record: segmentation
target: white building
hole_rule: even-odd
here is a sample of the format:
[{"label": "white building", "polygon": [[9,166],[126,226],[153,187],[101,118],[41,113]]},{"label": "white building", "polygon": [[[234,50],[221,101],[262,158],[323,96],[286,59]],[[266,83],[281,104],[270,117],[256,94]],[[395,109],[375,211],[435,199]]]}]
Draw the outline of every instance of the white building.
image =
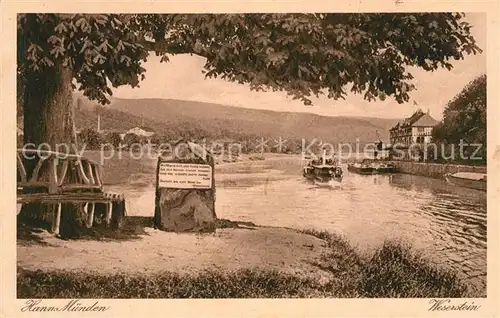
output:
[{"label": "white building", "polygon": [[146,140],[149,145],[151,142],[152,137],[156,135],[156,133],[152,128],[144,126],[138,126],[133,128],[132,128],[125,132],[120,134],[121,139],[123,140],[125,136],[129,134],[133,134],[138,136],[142,139]]},{"label": "white building", "polygon": [[390,141],[391,145],[400,144],[408,145],[416,143],[430,143],[432,138],[432,130],[438,123],[438,121],[431,117],[428,110],[426,113],[419,109],[411,116],[398,123],[392,128],[390,130]]}]

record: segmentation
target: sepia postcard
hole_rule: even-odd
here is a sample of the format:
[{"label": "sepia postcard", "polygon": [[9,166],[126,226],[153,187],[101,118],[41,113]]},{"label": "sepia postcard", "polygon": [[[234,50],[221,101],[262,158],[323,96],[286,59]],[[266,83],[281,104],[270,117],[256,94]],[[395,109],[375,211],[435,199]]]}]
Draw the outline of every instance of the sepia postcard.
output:
[{"label": "sepia postcard", "polygon": [[210,1],[2,2],[1,139],[1,317],[321,317],[351,316],[430,317],[497,317],[500,178],[498,44],[498,1],[394,1],[291,1],[226,2]]}]

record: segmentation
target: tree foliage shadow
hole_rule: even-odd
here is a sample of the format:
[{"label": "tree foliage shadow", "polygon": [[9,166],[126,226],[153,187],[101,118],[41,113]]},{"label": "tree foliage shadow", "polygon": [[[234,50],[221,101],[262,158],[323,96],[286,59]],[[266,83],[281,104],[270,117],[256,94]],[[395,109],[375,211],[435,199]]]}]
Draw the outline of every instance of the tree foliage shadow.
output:
[{"label": "tree foliage shadow", "polygon": [[[122,227],[118,229],[108,228],[100,224],[95,225],[91,228],[82,230],[77,237],[58,237],[64,240],[80,240],[103,241],[125,241],[136,240],[149,235],[147,229],[154,229],[153,217],[145,216],[128,216],[124,218]],[[17,231],[17,240],[19,245],[42,245],[47,246],[51,244],[43,240],[41,233],[47,233],[45,229],[27,226],[18,222]],[[224,219],[216,219],[216,229],[235,228],[253,230],[257,225],[251,222],[239,221],[235,221]]]}]

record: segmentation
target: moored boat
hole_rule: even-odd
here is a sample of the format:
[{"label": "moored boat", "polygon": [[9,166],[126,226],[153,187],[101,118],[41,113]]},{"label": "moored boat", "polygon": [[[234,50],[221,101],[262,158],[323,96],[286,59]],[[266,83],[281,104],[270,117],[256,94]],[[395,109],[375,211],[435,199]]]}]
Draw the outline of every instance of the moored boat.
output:
[{"label": "moored boat", "polygon": [[348,164],[348,171],[363,175],[369,175],[373,174],[374,170],[375,169],[371,166],[366,164],[355,163],[353,164]]},{"label": "moored boat", "polygon": [[373,167],[375,173],[381,174],[388,173],[393,173],[397,172],[397,169],[395,165],[391,163],[378,163],[370,165]]},{"label": "moored boat", "polygon": [[458,173],[451,174],[449,173],[445,175],[445,179],[446,179],[448,183],[458,186],[484,191],[486,191],[487,187],[487,175],[483,173],[465,172],[456,172]]}]

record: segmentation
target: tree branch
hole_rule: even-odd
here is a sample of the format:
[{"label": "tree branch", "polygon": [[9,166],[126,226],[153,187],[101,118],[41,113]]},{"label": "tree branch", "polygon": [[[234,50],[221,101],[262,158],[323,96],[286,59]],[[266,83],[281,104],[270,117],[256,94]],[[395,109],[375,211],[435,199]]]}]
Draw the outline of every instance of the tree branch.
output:
[{"label": "tree branch", "polygon": [[159,52],[171,54],[188,54],[190,53],[199,55],[199,53],[194,52],[193,48],[187,45],[181,45],[177,43],[169,43],[165,41],[157,42],[145,40],[139,44],[143,45],[146,50],[150,52]]}]

